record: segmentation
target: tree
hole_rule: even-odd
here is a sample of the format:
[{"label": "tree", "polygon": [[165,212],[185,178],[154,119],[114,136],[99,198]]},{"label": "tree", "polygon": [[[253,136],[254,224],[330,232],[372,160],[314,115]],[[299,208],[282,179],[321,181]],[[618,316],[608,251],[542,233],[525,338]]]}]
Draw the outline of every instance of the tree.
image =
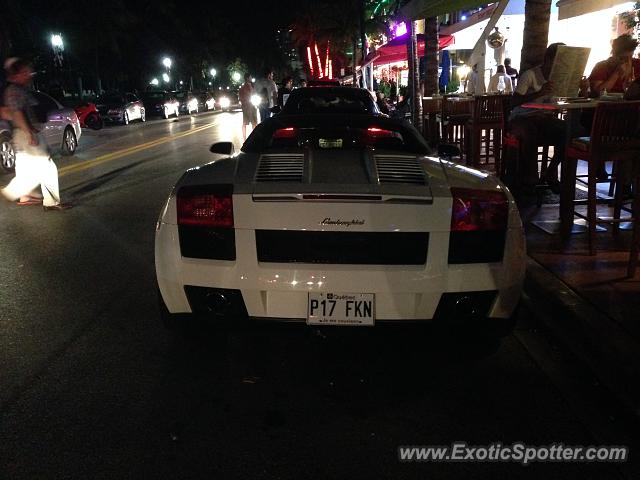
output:
[{"label": "tree", "polygon": [[525,22],[523,36],[523,44],[521,54],[520,70],[524,71],[542,63],[544,58],[545,51],[547,47],[551,8],[552,0],[526,0],[525,7]]},{"label": "tree", "polygon": [[425,32],[424,36],[425,46],[424,54],[425,62],[425,76],[424,95],[430,96],[439,93],[438,71],[439,55],[438,56],[439,48],[438,27],[439,25],[437,17],[425,18]]}]

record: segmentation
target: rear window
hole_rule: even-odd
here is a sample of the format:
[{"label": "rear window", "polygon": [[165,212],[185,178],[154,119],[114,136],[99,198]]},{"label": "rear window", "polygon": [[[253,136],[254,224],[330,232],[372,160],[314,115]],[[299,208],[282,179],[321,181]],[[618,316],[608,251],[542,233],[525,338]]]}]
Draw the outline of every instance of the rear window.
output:
[{"label": "rear window", "polygon": [[431,154],[430,148],[412,130],[401,125],[381,125],[374,123],[358,126],[316,127],[307,126],[303,127],[285,126],[274,128],[263,123],[258,125],[247,140],[242,148],[243,152],[262,152],[274,149],[297,149],[342,150],[370,148],[374,148],[422,154]]},{"label": "rear window", "polygon": [[366,93],[355,90],[348,93],[337,93],[333,90],[327,89],[315,88],[306,90],[303,94],[298,94],[294,91],[290,96],[282,111],[287,114],[372,114],[379,113],[372,98]]}]

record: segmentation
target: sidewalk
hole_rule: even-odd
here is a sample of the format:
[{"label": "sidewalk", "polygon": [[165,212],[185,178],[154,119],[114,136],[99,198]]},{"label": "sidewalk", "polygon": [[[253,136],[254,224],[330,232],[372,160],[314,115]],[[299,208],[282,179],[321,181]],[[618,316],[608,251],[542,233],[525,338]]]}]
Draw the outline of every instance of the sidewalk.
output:
[{"label": "sidewalk", "polygon": [[534,206],[520,207],[526,234],[529,259],[525,284],[525,293],[532,307],[549,329],[589,366],[596,376],[630,411],[640,418],[640,273],[633,279],[625,279],[631,231],[622,231],[617,237],[613,237],[610,226],[607,232],[598,232],[596,243],[597,254],[593,257],[588,254],[586,234],[573,235],[564,248],[558,235],[550,235],[532,224],[532,220],[556,220],[558,216],[558,204],[545,204],[539,209]]}]

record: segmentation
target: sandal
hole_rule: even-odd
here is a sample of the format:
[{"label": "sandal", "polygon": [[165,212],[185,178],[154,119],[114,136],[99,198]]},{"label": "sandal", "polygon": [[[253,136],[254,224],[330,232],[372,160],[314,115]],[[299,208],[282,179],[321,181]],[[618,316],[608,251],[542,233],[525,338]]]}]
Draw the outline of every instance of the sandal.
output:
[{"label": "sandal", "polygon": [[35,205],[42,204],[42,200],[41,199],[29,198],[28,200],[24,201],[19,201],[18,200],[17,205],[22,206]]}]

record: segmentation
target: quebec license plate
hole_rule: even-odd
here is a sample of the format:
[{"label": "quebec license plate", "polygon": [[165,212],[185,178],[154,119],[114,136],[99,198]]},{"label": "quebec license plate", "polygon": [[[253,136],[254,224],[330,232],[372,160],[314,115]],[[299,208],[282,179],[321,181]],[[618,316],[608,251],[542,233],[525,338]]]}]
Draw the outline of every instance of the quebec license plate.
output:
[{"label": "quebec license plate", "polygon": [[308,299],[307,324],[312,325],[334,325],[357,326],[373,326],[375,321],[375,295],[371,293],[367,294],[361,293],[331,293],[325,292],[321,293],[313,292],[309,292]]}]

